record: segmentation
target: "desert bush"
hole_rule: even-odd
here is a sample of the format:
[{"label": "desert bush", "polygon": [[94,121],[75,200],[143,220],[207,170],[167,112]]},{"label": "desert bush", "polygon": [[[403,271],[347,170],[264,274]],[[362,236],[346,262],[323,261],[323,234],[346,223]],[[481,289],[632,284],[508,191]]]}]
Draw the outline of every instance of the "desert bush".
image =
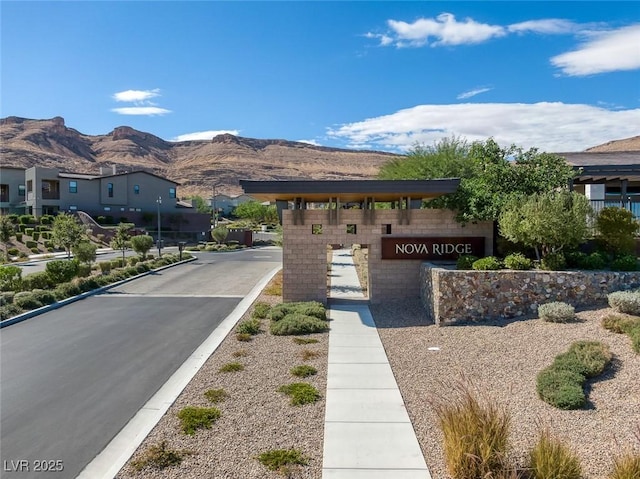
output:
[{"label": "desert bush", "polygon": [[42,307],[43,305],[34,295],[32,292],[28,291],[28,292],[18,292],[14,298],[14,304],[21,309],[26,311],[36,309]]},{"label": "desert bush", "polygon": [[34,231],[35,231],[34,228],[25,228],[25,232],[24,230],[25,235],[33,237]]},{"label": "desert bush", "polygon": [[131,257],[127,259],[129,260],[127,261],[130,266],[135,266],[140,260],[139,258],[135,257]]},{"label": "desert bush", "polygon": [[221,416],[220,410],[216,408],[210,408],[194,407],[188,406],[179,411],[178,417],[181,421],[183,432],[188,435],[194,435],[197,430],[201,428],[210,429],[212,424]]},{"label": "desert bush", "polygon": [[637,271],[639,268],[637,257],[634,255],[625,255],[615,258],[611,263],[611,269],[615,271]]},{"label": "desert bush", "polygon": [[15,291],[19,290],[22,283],[22,270],[20,267],[12,265],[0,265],[0,290],[5,291],[10,290]]},{"label": "desert bush", "polygon": [[252,318],[261,319],[267,318],[269,314],[271,307],[268,303],[262,302],[257,302],[254,306],[252,313]]},{"label": "desert bush", "polygon": [[609,306],[617,312],[635,315],[640,315],[640,291],[618,291],[608,294],[608,300]]},{"label": "desert bush", "polygon": [[607,479],[636,479],[640,478],[640,454],[636,452],[628,451],[614,458],[614,465],[612,471],[607,477]]},{"label": "desert bush", "polygon": [[567,445],[556,438],[552,437],[548,430],[544,430],[541,434],[534,448],[530,451],[529,460],[529,468],[532,475],[532,479],[580,479],[582,476],[582,471],[578,457]]},{"label": "desert bush", "polygon": [[301,451],[293,449],[286,450],[280,449],[275,450],[270,450],[263,453],[258,456],[259,462],[270,470],[273,471],[284,471],[288,466],[295,465],[304,465],[308,464],[308,459],[303,455]]},{"label": "desert bush", "polygon": [[554,271],[563,270],[566,265],[566,261],[564,256],[562,252],[553,252],[555,253],[550,253],[543,257],[540,263],[541,269],[546,270]]},{"label": "desert bush", "polygon": [[78,278],[77,283],[76,283],[81,292],[85,292],[93,290],[99,288],[100,286],[96,278],[92,277],[87,277],[85,278]]},{"label": "desert bush", "polygon": [[236,362],[232,362],[226,364],[219,368],[219,372],[225,373],[234,372],[238,372],[244,370],[244,366],[242,363]]},{"label": "desert bush", "polygon": [[146,468],[161,470],[171,466],[179,465],[182,461],[185,455],[190,454],[190,451],[181,451],[169,449],[166,441],[161,441],[159,444],[150,446],[143,454],[140,458],[136,459],[131,462],[131,466],[135,471],[139,472]]},{"label": "desert bush", "polygon": [[15,292],[13,291],[0,291],[0,306],[2,306],[8,304],[12,304],[15,296]]},{"label": "desert bush", "polygon": [[307,316],[311,316],[321,320],[326,320],[326,308],[321,303],[313,301],[308,302],[299,302],[281,303],[271,307],[269,316],[272,321],[279,321],[289,314],[296,313]]},{"label": "desert bush", "polygon": [[54,220],[54,216],[52,215],[42,215],[40,218],[40,224],[43,225],[50,225],[52,224]]},{"label": "desert bush", "polygon": [[300,365],[295,367],[290,370],[291,374],[298,377],[305,378],[309,376],[317,374],[317,369],[311,366],[307,365]]},{"label": "desert bush", "polygon": [[479,258],[475,256],[471,255],[461,255],[457,260],[456,265],[456,269],[461,270],[471,270],[474,262],[478,260]]},{"label": "desert bush", "polygon": [[0,320],[5,320],[20,314],[25,311],[18,306],[14,304],[7,304],[0,306]]},{"label": "desert bush", "polygon": [[610,314],[602,318],[601,325],[606,329],[612,332],[620,334],[624,333],[630,328],[637,324],[640,324],[640,318],[636,317],[632,317],[624,316],[614,314]]},{"label": "desert bush", "polygon": [[583,375],[573,371],[565,369],[557,369],[553,367],[549,367],[542,370],[537,376],[536,388],[540,399],[560,409],[566,410],[579,409],[583,407],[586,402],[586,397],[584,393],[582,385],[585,379]]},{"label": "desert bush", "polygon": [[47,262],[45,270],[54,284],[64,283],[69,281],[77,275],[79,262],[75,260],[55,260]]},{"label": "desert bush", "polygon": [[102,261],[98,263],[98,264],[102,273],[102,274],[106,274],[110,272],[112,268],[111,262],[109,261]]},{"label": "desert bush", "polygon": [[36,247],[31,247],[33,248],[30,248],[31,253],[36,254],[37,254],[41,251]]},{"label": "desert bush", "polygon": [[112,270],[113,269],[121,268],[123,266],[124,262],[122,258],[115,258],[110,260]]},{"label": "desert bush", "polygon": [[300,356],[304,362],[305,361],[315,359],[320,355],[319,352],[308,349],[305,349],[300,352]]},{"label": "desert bush", "polygon": [[16,256],[19,254],[19,250],[16,248],[10,248],[7,250],[7,254],[11,256]]},{"label": "desert bush", "polygon": [[442,398],[434,404],[436,416],[444,437],[443,445],[445,464],[450,475],[455,479],[462,479],[486,477],[493,477],[505,468],[509,432],[511,420],[506,408],[486,398],[482,403],[467,385],[459,385],[456,389],[456,398]]},{"label": "desert bush", "polygon": [[139,263],[134,267],[136,267],[136,271],[140,274],[146,272],[150,270],[149,266],[145,263]]},{"label": "desert bush", "polygon": [[270,328],[271,333],[274,335],[300,335],[323,332],[328,330],[327,322],[312,316],[310,316],[298,313],[287,314],[283,319],[276,321],[272,321]]},{"label": "desert bush", "polygon": [[562,323],[574,320],[575,318],[575,308],[567,303],[561,302],[553,302],[549,303],[543,304],[538,307],[538,315],[540,319],[549,322]]},{"label": "desert bush", "polygon": [[89,241],[83,241],[71,247],[71,250],[76,260],[81,263],[91,263],[96,260],[96,256],[97,246]]},{"label": "desert bush", "polygon": [[506,268],[516,270],[527,270],[531,269],[532,265],[532,260],[519,253],[514,253],[505,257],[504,263]]},{"label": "desert bush", "polygon": [[256,335],[260,332],[260,328],[261,324],[259,320],[255,319],[249,319],[251,320],[246,320],[239,323],[236,330],[237,334],[243,334]]},{"label": "desert bush", "polygon": [[612,359],[612,355],[608,346],[600,342],[594,341],[578,341],[573,343],[569,349],[568,354],[572,355],[585,366],[585,376],[588,378],[597,376],[601,374]]},{"label": "desert bush", "polygon": [[[37,249],[37,243],[36,241],[28,240],[25,242],[25,246],[31,250],[33,252],[34,249],[38,250]],[[36,252],[37,254],[37,251]]]},{"label": "desert bush", "polygon": [[228,393],[223,389],[212,389],[205,391],[204,395],[210,402],[214,403],[218,403],[224,401],[228,397]]},{"label": "desert bush", "polygon": [[34,231],[32,235],[32,238],[34,241],[38,241],[40,238],[40,232]]},{"label": "desert bush", "polygon": [[54,291],[55,298],[59,301],[71,297],[75,296],[81,293],[80,287],[73,283],[69,282],[58,285]]},{"label": "desert bush", "polygon": [[17,232],[15,235],[17,241],[21,243],[23,240],[23,233],[21,232]]},{"label": "desert bush", "polygon": [[315,402],[321,398],[319,391],[313,386],[307,383],[293,383],[281,386],[278,390],[278,392],[282,392],[290,397],[290,404],[296,406],[302,405]]},{"label": "desert bush", "polygon": [[30,291],[34,289],[46,289],[54,286],[55,284],[52,280],[49,274],[45,270],[40,272],[32,273],[26,276],[22,280],[22,284],[21,289],[25,291]]},{"label": "desert bush", "polygon": [[20,224],[25,225],[31,224],[35,224],[37,223],[36,218],[32,215],[20,215],[19,220]]},{"label": "desert bush", "polygon": [[294,343],[301,345],[308,344],[314,344],[319,342],[319,340],[314,338],[301,338],[295,337],[297,338],[293,338]]},{"label": "desert bush", "polygon": [[484,271],[489,270],[498,270],[502,268],[502,264],[500,260],[493,256],[487,256],[489,257],[482,258],[475,261],[472,265],[472,269]]},{"label": "desert bush", "polygon": [[15,214],[10,214],[7,216],[10,222],[15,225],[19,223],[19,215]]}]

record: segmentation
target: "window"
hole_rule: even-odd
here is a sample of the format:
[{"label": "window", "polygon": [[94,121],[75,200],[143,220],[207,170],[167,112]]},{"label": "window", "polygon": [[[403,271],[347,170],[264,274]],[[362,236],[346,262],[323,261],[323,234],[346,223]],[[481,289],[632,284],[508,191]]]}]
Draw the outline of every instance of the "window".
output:
[{"label": "window", "polygon": [[104,211],[109,211],[112,209],[109,207],[104,207]]},{"label": "window", "polygon": [[69,184],[69,193],[77,193],[77,181],[70,181]]},{"label": "window", "polygon": [[9,202],[9,185],[7,184],[1,184],[0,187],[0,202]]},{"label": "window", "polygon": [[169,197],[172,198],[176,198],[176,188],[174,187],[170,188],[169,189]]},{"label": "window", "polygon": [[135,195],[139,195],[140,191],[140,187],[137,183],[135,186],[134,184],[133,190]]},{"label": "window", "polygon": [[33,182],[32,180],[28,180],[27,183],[27,192],[32,192],[33,190]]},{"label": "window", "polygon": [[113,183],[108,183],[107,186],[108,193],[108,197],[112,198],[114,194],[114,192]]},{"label": "window", "polygon": [[21,196],[25,196],[26,192],[26,190],[25,185],[19,185],[18,188],[18,195]]},{"label": "window", "polygon": [[382,227],[382,234],[391,234],[392,232],[392,225],[390,224],[383,224]]},{"label": "window", "polygon": [[77,206],[75,205],[70,205],[69,208],[70,211],[74,211],[77,210]]}]

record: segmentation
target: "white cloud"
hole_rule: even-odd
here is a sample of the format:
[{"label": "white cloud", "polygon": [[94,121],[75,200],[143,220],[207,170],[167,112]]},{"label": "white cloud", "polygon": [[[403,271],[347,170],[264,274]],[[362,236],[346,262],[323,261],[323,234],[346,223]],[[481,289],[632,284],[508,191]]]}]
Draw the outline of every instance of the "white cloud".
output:
[{"label": "white cloud", "polygon": [[594,33],[589,40],[576,50],[561,54],[551,58],[551,63],[562,70],[564,74],[571,76],[582,76],[615,71],[640,69],[640,23],[615,30],[604,32]]},{"label": "white cloud", "polygon": [[116,108],[110,110],[116,113],[124,115],[145,115],[150,116],[163,115],[171,112],[171,110],[153,106],[136,106],[132,107],[128,107]]},{"label": "white cloud", "polygon": [[122,102],[143,102],[148,100],[154,97],[160,96],[160,89],[154,89],[152,90],[128,90],[116,93],[112,96],[115,101]]},{"label": "white cloud", "polygon": [[318,141],[314,140],[297,140],[298,142],[308,144],[314,146],[322,146]]},{"label": "white cloud", "polygon": [[613,111],[589,105],[542,102],[533,104],[515,103],[472,103],[444,105],[421,105],[383,116],[328,129],[329,136],[346,142],[349,147],[406,151],[416,143],[430,144],[445,137],[459,136],[471,141],[483,141],[491,137],[504,147],[513,144],[524,148],[537,147],[542,151],[555,152],[580,151],[613,139],[636,136],[640,109],[632,109]]},{"label": "white cloud", "polygon": [[467,99],[482,93],[484,93],[492,90],[492,88],[477,88],[460,94],[455,98],[460,99]]},{"label": "white cloud", "polygon": [[179,135],[169,141],[179,142],[182,141],[207,140],[210,140],[216,136],[224,134],[230,134],[236,136],[240,134],[239,130],[210,130],[204,131],[190,133]]},{"label": "white cloud", "polygon": [[381,45],[389,45],[393,43],[397,46],[421,46],[430,42],[431,46],[470,44],[480,43],[495,37],[506,35],[505,29],[499,26],[480,23],[468,18],[461,22],[457,21],[454,15],[449,13],[444,13],[434,18],[421,18],[412,23],[388,19],[387,23],[392,31],[392,35],[380,35]]},{"label": "white cloud", "polygon": [[525,33],[556,34],[563,34],[575,32],[577,30],[578,26],[572,22],[562,19],[543,19],[539,20],[531,20],[510,25],[507,27],[509,32],[516,33]]}]

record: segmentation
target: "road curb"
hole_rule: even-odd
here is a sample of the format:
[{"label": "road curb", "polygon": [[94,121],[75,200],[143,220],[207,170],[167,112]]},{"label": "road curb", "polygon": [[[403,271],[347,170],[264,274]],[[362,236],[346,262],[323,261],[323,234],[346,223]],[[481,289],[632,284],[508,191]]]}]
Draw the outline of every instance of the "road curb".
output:
[{"label": "road curb", "polygon": [[11,325],[16,324],[49,311],[57,309],[66,305],[86,298],[139,278],[156,272],[193,261],[197,260],[197,257],[194,257],[151,270],[90,291],[85,292],[75,296],[47,305],[41,307],[4,320],[0,321],[0,329]]}]

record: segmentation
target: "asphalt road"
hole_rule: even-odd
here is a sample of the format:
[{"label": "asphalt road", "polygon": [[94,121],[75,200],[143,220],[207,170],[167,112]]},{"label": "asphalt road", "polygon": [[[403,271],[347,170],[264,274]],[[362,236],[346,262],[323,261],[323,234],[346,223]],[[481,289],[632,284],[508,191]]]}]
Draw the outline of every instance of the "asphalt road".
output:
[{"label": "asphalt road", "polygon": [[[104,447],[229,313],[263,276],[281,263],[281,252],[276,247],[220,254],[199,253],[196,261],[164,270],[130,282],[108,291],[0,330],[0,477],[5,478],[74,478]],[[36,466],[50,468],[49,472],[35,472]]]}]

